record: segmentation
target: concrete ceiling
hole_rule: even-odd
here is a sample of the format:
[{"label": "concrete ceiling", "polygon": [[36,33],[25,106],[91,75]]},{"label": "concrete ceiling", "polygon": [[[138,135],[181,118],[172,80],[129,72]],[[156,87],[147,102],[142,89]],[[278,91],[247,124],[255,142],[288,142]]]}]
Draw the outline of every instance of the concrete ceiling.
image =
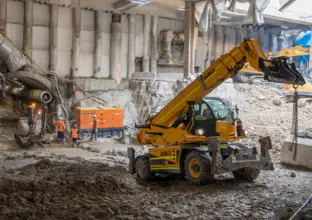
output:
[{"label": "concrete ceiling", "polygon": [[[184,0],[35,0],[38,2],[50,4],[56,4],[71,7],[75,7],[79,6],[82,8],[92,10],[98,10],[125,13],[131,13],[144,14],[157,15],[161,17],[174,18],[172,19],[184,20]],[[312,12],[309,7],[304,7],[310,4],[312,0],[297,0],[284,12],[277,11],[280,6],[280,0],[271,0],[270,4],[263,12],[266,24],[275,24],[287,26],[302,25],[312,25]],[[241,22],[242,24],[246,14],[250,3],[237,3],[235,11],[229,11],[225,10],[222,14],[231,18],[230,22],[227,20],[215,21],[216,24],[227,25],[225,24],[232,25],[231,22],[237,24]],[[204,5],[206,1],[194,0],[190,0],[196,2],[196,5]],[[221,0],[215,0],[216,3]],[[198,13],[202,13],[200,9]]]}]

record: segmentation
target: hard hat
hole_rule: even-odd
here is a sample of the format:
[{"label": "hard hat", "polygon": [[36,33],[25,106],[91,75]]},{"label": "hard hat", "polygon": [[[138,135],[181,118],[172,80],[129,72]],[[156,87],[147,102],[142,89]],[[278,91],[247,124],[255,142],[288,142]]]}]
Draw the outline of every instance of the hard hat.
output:
[{"label": "hard hat", "polygon": [[98,116],[94,115],[93,118],[96,118]]},{"label": "hard hat", "polygon": [[74,124],[74,127],[77,127],[77,124]]}]

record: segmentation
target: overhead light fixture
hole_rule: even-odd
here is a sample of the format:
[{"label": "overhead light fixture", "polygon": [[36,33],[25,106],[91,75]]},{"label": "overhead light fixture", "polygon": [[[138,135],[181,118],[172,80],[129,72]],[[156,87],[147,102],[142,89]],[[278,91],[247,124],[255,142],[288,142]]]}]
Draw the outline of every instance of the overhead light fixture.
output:
[{"label": "overhead light fixture", "polygon": [[183,7],[177,7],[177,10],[181,11],[185,11],[185,8]]},{"label": "overhead light fixture", "polygon": [[290,27],[285,26],[281,25],[283,26],[279,26],[284,29],[288,29]]}]

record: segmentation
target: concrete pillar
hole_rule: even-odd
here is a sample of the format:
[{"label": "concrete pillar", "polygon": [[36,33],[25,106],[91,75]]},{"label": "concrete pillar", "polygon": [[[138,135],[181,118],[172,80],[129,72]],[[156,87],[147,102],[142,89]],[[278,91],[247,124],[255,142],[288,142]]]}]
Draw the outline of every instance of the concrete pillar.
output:
[{"label": "concrete pillar", "polygon": [[219,58],[223,53],[223,41],[224,43],[223,36],[224,38],[223,33],[223,27],[219,25],[218,24],[215,28],[215,59]]},{"label": "concrete pillar", "polygon": [[190,17],[191,4],[189,1],[185,1],[185,7],[184,32],[185,37],[184,42],[184,77],[189,77],[190,73],[190,62],[191,53],[190,34],[190,22],[191,24]]},{"label": "concrete pillar", "polygon": [[0,31],[2,32],[6,32],[7,15],[7,0],[0,0]]},{"label": "concrete pillar", "polygon": [[271,33],[269,33],[268,38],[269,38],[268,41],[268,50],[269,52],[273,52],[273,34]]},{"label": "concrete pillar", "polygon": [[251,25],[247,30],[247,38],[252,38],[252,34],[253,30]]},{"label": "concrete pillar", "polygon": [[152,24],[151,41],[151,72],[157,73],[157,29],[158,17],[154,15],[153,17],[152,15]]},{"label": "concrete pillar", "polygon": [[136,16],[132,14],[128,15],[129,26],[128,45],[128,65],[127,78],[130,79],[131,79],[132,75],[135,71],[135,39],[136,25],[135,20],[136,22]]},{"label": "concrete pillar", "polygon": [[94,77],[99,78],[101,77],[102,63],[102,38],[103,20],[103,12],[99,10],[95,12],[95,41],[94,60]]},{"label": "concrete pillar", "polygon": [[244,38],[243,33],[242,34],[243,29],[241,28],[235,28],[235,36],[236,34],[235,41],[235,45],[237,46],[241,44],[243,42]]},{"label": "concrete pillar", "polygon": [[111,34],[110,53],[110,77],[114,78],[117,76],[121,79],[121,65],[122,45],[122,32],[121,15],[117,14],[113,14],[112,17],[111,30]]},{"label": "concrete pillar", "polygon": [[184,77],[189,77],[189,73],[190,74],[194,73],[194,61],[195,56],[194,39],[194,27],[195,21],[194,17],[195,13],[195,2],[185,1],[185,21],[184,25],[185,29],[184,34],[185,34],[184,47]]},{"label": "concrete pillar", "polygon": [[53,4],[49,6],[50,8],[50,27],[49,29],[50,33],[49,58],[49,70],[55,72],[57,69],[57,64],[58,56],[57,58],[58,52],[57,54],[58,46],[58,5],[55,5]]},{"label": "concrete pillar", "polygon": [[26,0],[24,6],[25,4],[24,11],[24,51],[27,55],[31,57],[32,55],[32,45],[33,27],[33,2],[29,0]]},{"label": "concrete pillar", "polygon": [[221,54],[224,54],[228,52],[230,48],[230,32],[229,27],[225,26],[223,26],[223,53]]},{"label": "concrete pillar", "polygon": [[261,47],[263,48],[264,47],[264,43],[265,35],[264,29],[262,26],[258,32],[258,41]]},{"label": "concrete pillar", "polygon": [[213,26],[209,29],[208,34],[208,44],[207,53],[207,57],[205,61],[205,68],[209,67],[211,63],[211,60],[215,58],[214,56],[215,56],[215,25],[211,25]]},{"label": "concrete pillar", "polygon": [[195,32],[195,2],[191,2],[191,10],[190,21],[191,21],[190,25],[191,35],[191,52],[190,73],[193,75],[195,75],[195,69],[194,71],[195,63],[195,49],[196,51],[195,44],[195,37],[199,37],[194,35],[198,34],[198,32]]},{"label": "concrete pillar", "polygon": [[228,48],[229,50],[225,52],[227,52],[227,53],[236,46],[236,35],[235,28],[228,27],[228,32],[227,32],[229,35],[229,48]]},{"label": "concrete pillar", "polygon": [[278,51],[281,51],[283,49],[283,45],[284,39],[285,38],[283,32],[282,32],[280,33],[279,33],[277,37],[278,45]]},{"label": "concrete pillar", "polygon": [[74,28],[73,33],[74,31],[73,38],[72,57],[72,65],[71,69],[72,73],[72,77],[79,77],[79,66],[80,48],[80,43],[81,25],[81,9],[77,7],[78,8],[74,8]]},{"label": "concrete pillar", "polygon": [[150,59],[149,55],[150,39],[150,31],[151,19],[150,15],[144,15],[144,23],[143,30],[144,40],[143,45],[144,43],[143,54],[143,63],[142,61],[143,72],[149,72],[150,68]]},{"label": "concrete pillar", "polygon": [[311,56],[312,52],[312,36],[311,34],[310,47],[310,53],[309,60],[309,64],[310,74],[309,72],[311,78],[312,76],[312,54]]}]

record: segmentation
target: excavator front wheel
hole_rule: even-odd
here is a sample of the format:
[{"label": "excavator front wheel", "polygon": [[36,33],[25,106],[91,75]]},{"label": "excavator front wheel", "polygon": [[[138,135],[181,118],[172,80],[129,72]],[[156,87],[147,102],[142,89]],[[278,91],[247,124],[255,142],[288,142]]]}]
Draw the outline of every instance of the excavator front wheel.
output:
[{"label": "excavator front wheel", "polygon": [[195,151],[191,151],[186,155],[185,164],[185,174],[187,179],[191,182],[196,185],[201,185],[206,184],[212,181],[213,180],[213,176],[211,172],[211,163],[209,157],[203,152]]},{"label": "excavator front wheel", "polygon": [[236,170],[232,172],[233,176],[236,178],[248,181],[252,181],[256,179],[259,175],[261,171],[259,169],[251,168],[243,168]]},{"label": "excavator front wheel", "polygon": [[141,179],[146,181],[150,181],[154,180],[154,175],[151,171],[150,167],[150,163],[148,157],[146,157],[142,156],[137,159],[135,167],[136,169],[137,176]]}]

